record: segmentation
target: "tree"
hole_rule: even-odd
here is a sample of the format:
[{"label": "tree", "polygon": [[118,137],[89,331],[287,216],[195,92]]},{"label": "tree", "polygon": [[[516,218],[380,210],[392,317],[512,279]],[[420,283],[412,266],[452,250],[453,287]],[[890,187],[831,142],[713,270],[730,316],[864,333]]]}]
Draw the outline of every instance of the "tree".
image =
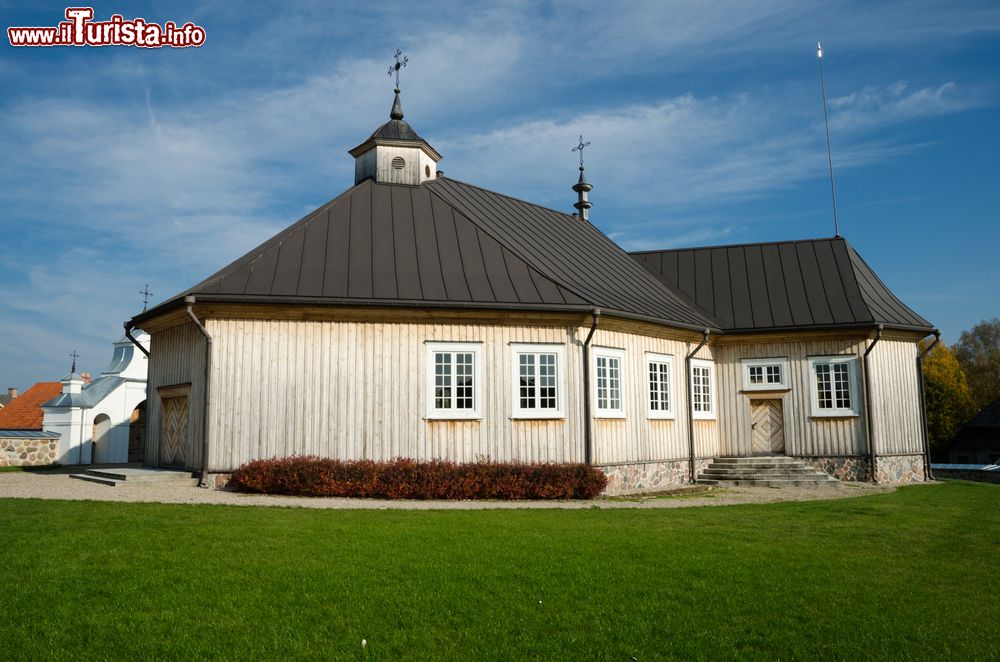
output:
[{"label": "tree", "polygon": [[1000,317],[990,320],[984,320],[977,324],[971,330],[963,331],[958,342],[954,346],[955,356],[965,372],[972,395],[980,409],[1000,397]]},{"label": "tree", "polygon": [[[924,358],[923,368],[927,413],[928,436],[932,457],[939,460],[946,459],[948,446],[957,432],[978,410],[962,368],[952,351],[942,341]],[[922,341],[921,350],[927,346],[927,341]]]}]

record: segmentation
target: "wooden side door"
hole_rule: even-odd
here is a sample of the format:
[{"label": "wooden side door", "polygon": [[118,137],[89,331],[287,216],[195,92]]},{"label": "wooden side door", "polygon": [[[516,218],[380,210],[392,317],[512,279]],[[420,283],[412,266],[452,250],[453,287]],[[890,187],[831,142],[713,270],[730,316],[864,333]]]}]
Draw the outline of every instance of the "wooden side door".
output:
[{"label": "wooden side door", "polygon": [[756,399],[751,401],[751,452],[755,455],[781,454],[785,453],[784,434],[784,425],[782,403],[781,399]]},{"label": "wooden side door", "polygon": [[188,396],[162,398],[161,431],[159,449],[159,465],[164,466],[186,467],[188,458]]}]

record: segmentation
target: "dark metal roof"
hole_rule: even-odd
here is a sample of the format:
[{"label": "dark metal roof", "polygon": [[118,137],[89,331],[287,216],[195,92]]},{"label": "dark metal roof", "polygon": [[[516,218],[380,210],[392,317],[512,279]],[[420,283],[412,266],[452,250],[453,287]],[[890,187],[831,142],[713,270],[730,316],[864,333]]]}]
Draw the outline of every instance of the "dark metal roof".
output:
[{"label": "dark metal roof", "polygon": [[193,294],[200,300],[255,303],[395,305],[425,307],[497,308],[562,311],[586,311],[597,305],[609,312],[692,328],[717,325],[662,286],[622,250],[590,224],[571,216],[448,179],[441,178],[418,187],[362,182],[192,288],[134,318],[136,325],[182,303],[184,295]]},{"label": "dark metal roof", "polygon": [[633,260],[628,254],[593,225],[575,216],[549,209],[448,178],[441,178],[427,185],[435,194],[489,232],[510,249],[528,261],[548,277],[574,290],[589,303],[606,309],[700,330],[706,327],[718,329],[718,320],[686,302],[675,293],[663,287]]},{"label": "dark metal roof", "polygon": [[885,285],[844,238],[825,239],[641,252],[633,252],[632,256],[669,287],[678,291],[697,306],[719,319],[724,330],[743,331],[820,328],[882,324],[892,328],[932,331],[932,325],[900,301]]}]

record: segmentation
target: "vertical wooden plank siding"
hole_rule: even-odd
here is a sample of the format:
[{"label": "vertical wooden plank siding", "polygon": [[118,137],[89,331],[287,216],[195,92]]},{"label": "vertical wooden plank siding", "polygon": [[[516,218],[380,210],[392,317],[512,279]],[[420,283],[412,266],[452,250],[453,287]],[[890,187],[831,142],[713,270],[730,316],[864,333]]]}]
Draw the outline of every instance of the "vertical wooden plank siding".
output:
[{"label": "vertical wooden plank siding", "polygon": [[[206,324],[214,339],[210,470],[229,471],[252,459],[305,454],[351,459],[442,458],[463,462],[484,458],[538,462],[578,462],[583,460],[582,342],[589,328],[467,324],[279,321],[240,319],[209,319]],[[708,345],[697,356],[716,362],[716,420],[694,422],[698,458],[751,453],[749,431],[750,397],[743,390],[742,358],[782,357],[789,359],[789,390],[766,396],[781,398],[784,413],[786,454],[808,456],[860,455],[866,451],[864,417],[812,418],[809,356],[846,355],[857,356],[859,373],[866,340],[852,338]],[[597,329],[591,346],[624,350],[623,380],[625,419],[592,419],[594,463],[607,464],[677,460],[688,457],[686,356],[696,343]],[[922,450],[915,342],[883,338],[870,357],[876,445],[879,454],[917,453]],[[200,467],[204,342],[194,325],[188,324],[152,334],[147,462],[157,463],[162,407],[156,388],[191,382],[189,424],[191,468]],[[426,420],[427,341],[478,342],[482,346],[481,421]],[[564,345],[565,418],[552,420],[512,420],[512,343],[548,343]],[[674,419],[660,420],[648,418],[646,353],[673,356]],[[859,383],[857,393],[863,415],[863,391]]]},{"label": "vertical wooden plank siding", "polygon": [[883,455],[919,453],[923,451],[923,441],[920,410],[919,385],[916,369],[916,359],[919,351],[916,341],[882,339],[869,356],[872,378],[872,397],[874,416],[874,437],[878,454]]},{"label": "vertical wooden plank siding", "polygon": [[[595,464],[605,464],[685,459],[689,455],[686,406],[688,401],[684,359],[694,346],[686,342],[598,329],[590,345],[595,348],[601,347],[624,350],[623,387],[624,419],[594,419],[592,440]],[[647,352],[671,356],[673,372],[674,419],[656,420],[648,418],[646,359]],[[716,421],[696,421],[696,454],[710,454],[716,442],[718,426]],[[710,348],[706,347],[699,354],[700,358],[711,358]]]},{"label": "vertical wooden plank siding", "polygon": [[[722,433],[721,454],[750,455],[749,397],[743,391],[742,358],[785,358],[789,359],[788,392],[780,392],[786,425],[786,454],[803,456],[850,455],[862,454],[866,451],[863,391],[861,380],[861,362],[866,345],[864,340],[855,338],[750,344],[724,344],[715,348],[720,387]],[[808,357],[840,355],[857,356],[859,417],[823,418],[811,416],[811,374]],[[915,364],[909,367],[915,374]]]},{"label": "vertical wooden plank siding", "polygon": [[[484,458],[538,462],[578,462],[583,460],[582,343],[589,328],[494,325],[485,324],[371,323],[210,319],[206,323],[216,345],[213,359],[210,470],[226,472],[254,458],[309,454],[347,459],[445,458],[463,462]],[[686,413],[687,400],[684,359],[692,344],[619,332],[597,330],[592,345],[626,349],[624,380],[627,417],[622,420],[594,420],[594,462],[604,464],[686,458],[687,454]],[[481,421],[426,420],[427,341],[482,343]],[[565,418],[552,420],[512,420],[512,343],[551,343],[565,346]],[[651,420],[647,418],[645,352],[674,356],[675,420]],[[697,428],[699,457],[718,454],[719,423],[705,420]],[[201,402],[201,391],[192,390],[192,398]],[[702,356],[711,359],[711,348],[704,348]],[[189,348],[181,351],[189,357],[197,353]]]},{"label": "vertical wooden plank siding", "polygon": [[194,325],[189,323],[152,334],[148,370],[147,412],[148,416],[145,460],[146,464],[154,465],[158,464],[162,411],[162,402],[156,389],[190,382],[191,390],[188,399],[188,422],[187,439],[192,451],[187,455],[190,469],[201,467],[201,434],[204,409],[204,340]]}]

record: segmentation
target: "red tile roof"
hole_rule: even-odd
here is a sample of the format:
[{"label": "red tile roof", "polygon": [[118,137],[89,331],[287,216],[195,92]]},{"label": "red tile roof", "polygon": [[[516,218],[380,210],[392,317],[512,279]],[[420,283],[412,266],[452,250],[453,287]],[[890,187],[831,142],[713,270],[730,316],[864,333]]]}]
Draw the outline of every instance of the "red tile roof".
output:
[{"label": "red tile roof", "polygon": [[40,406],[62,393],[62,384],[58,382],[39,382],[20,395],[0,411],[0,429],[35,430],[42,430],[43,412]]}]

